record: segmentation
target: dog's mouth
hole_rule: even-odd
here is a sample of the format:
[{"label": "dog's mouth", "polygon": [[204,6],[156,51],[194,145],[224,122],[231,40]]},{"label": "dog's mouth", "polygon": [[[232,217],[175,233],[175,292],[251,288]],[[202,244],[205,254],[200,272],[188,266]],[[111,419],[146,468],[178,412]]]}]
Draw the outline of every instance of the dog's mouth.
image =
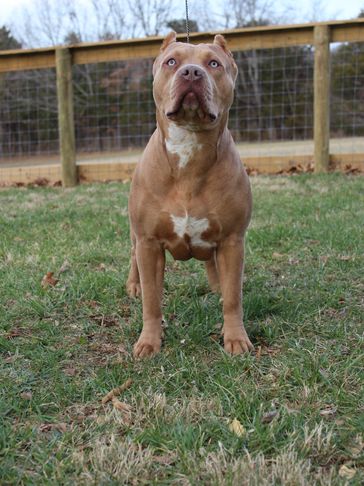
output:
[{"label": "dog's mouth", "polygon": [[189,119],[198,117],[203,122],[214,122],[217,118],[217,114],[212,110],[204,96],[202,96],[197,92],[193,90],[189,90],[181,93],[176,99],[170,109],[166,111],[167,118],[174,121],[181,118],[185,118]]}]

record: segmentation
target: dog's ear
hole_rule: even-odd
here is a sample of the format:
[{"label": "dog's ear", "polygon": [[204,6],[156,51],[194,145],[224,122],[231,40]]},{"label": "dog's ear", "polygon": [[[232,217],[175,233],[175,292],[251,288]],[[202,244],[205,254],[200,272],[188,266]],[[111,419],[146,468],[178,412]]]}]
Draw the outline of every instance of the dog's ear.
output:
[{"label": "dog's ear", "polygon": [[223,49],[225,53],[231,57],[233,57],[231,51],[228,49],[226,39],[220,34],[216,34],[218,35],[215,35],[213,44],[216,45],[217,45]]},{"label": "dog's ear", "polygon": [[215,35],[213,44],[218,46],[223,49],[226,55],[230,56],[232,71],[232,75],[235,83],[237,77],[238,71],[238,69],[233,57],[233,55],[229,49],[228,49],[226,40],[222,35],[218,34],[216,35]]},{"label": "dog's ear", "polygon": [[166,37],[164,40],[160,49],[161,52],[163,52],[171,43],[176,42],[176,35],[177,35],[175,31],[171,31]]}]

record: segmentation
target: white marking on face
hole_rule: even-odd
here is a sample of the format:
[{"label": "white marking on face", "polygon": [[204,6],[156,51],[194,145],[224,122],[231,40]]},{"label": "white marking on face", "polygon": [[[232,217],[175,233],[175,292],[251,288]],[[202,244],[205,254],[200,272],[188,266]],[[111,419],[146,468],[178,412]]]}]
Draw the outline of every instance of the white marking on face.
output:
[{"label": "white marking on face", "polygon": [[179,217],[172,215],[171,216],[172,221],[174,226],[174,231],[181,239],[187,234],[190,238],[191,246],[197,246],[209,248],[213,245],[210,242],[206,241],[201,238],[203,232],[207,230],[209,226],[209,222],[207,218],[203,218],[199,219],[190,216],[186,213],[185,217]]},{"label": "white marking on face", "polygon": [[168,139],[166,139],[166,148],[171,154],[175,154],[179,156],[178,164],[180,168],[184,168],[191,159],[195,152],[201,149],[202,145],[198,143],[197,136],[194,132],[178,126],[175,124],[170,124],[168,130]]}]

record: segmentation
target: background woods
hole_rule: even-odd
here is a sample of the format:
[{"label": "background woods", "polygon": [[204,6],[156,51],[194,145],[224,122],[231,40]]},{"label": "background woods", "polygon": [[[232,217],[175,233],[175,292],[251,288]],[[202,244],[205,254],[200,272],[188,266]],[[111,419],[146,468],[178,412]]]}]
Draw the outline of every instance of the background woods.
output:
[{"label": "background woods", "polygon": [[[314,45],[288,46],[286,47],[243,50],[234,53],[239,72],[229,124],[236,142],[291,141],[313,140],[314,90]],[[138,149],[144,146],[155,126],[155,113],[152,92],[152,58],[126,60],[72,65],[74,117],[77,152],[102,152]],[[61,2],[51,9],[49,0],[38,0],[37,15],[32,23],[28,23],[25,11],[22,33],[18,36],[6,27],[0,28],[0,50],[6,50],[39,45],[40,37],[50,45],[60,44],[73,45],[91,39],[117,39],[135,35],[148,36],[164,33],[172,28],[181,33],[185,31],[185,19],[175,17],[169,1],[130,2],[123,13],[121,3],[113,0],[92,3],[88,16],[89,22],[85,28],[85,11],[75,11],[67,0]],[[17,157],[59,154],[58,115],[55,68],[0,73],[0,157],[5,161],[16,162]],[[330,98],[331,114],[330,138],[343,138],[364,135],[364,43],[351,43],[330,44],[331,54]],[[273,13],[272,3],[252,0],[229,0],[224,9],[224,14],[219,18],[208,15],[208,4],[196,4],[198,20],[190,19],[191,32],[210,28],[267,26],[279,20]]]}]

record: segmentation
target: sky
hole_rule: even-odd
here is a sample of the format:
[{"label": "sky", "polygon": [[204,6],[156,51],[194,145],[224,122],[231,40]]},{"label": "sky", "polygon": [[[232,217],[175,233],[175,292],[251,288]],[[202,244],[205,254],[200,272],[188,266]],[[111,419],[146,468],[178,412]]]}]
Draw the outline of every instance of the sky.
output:
[{"label": "sky", "polygon": [[[353,18],[357,16],[360,10],[364,9],[364,0],[332,0],[328,1],[322,0],[302,0],[298,1],[290,0],[276,0],[275,4],[277,12],[284,19],[284,23],[300,23],[318,20],[344,20]],[[2,4],[0,10],[0,26],[5,25],[10,27],[17,26],[17,21],[20,17],[24,8],[31,8],[35,0],[2,0]],[[190,7],[190,18],[193,18],[193,0],[189,0]],[[79,2],[84,4],[91,0],[73,0],[75,5]],[[220,0],[209,0],[212,7]],[[291,10],[287,12],[286,5],[291,5]],[[184,6],[184,0],[177,0],[181,3],[181,7]],[[320,8],[316,7],[320,4]]]},{"label": "sky", "polygon": [[[322,5],[325,5],[325,16],[328,16],[327,20],[337,19],[342,20],[350,19],[357,16],[360,10],[364,8],[364,0],[331,0],[327,2],[322,2]],[[30,7],[35,0],[14,0],[6,1],[4,0],[0,2],[0,24],[9,24],[16,21],[16,16],[24,5]],[[312,0],[301,0],[296,3],[298,12],[297,11],[297,16],[311,14],[313,13],[313,4],[316,3]],[[193,0],[190,0],[190,9],[193,13]],[[278,1],[275,3],[284,5],[284,0]],[[308,20],[303,18],[300,20]]]}]

